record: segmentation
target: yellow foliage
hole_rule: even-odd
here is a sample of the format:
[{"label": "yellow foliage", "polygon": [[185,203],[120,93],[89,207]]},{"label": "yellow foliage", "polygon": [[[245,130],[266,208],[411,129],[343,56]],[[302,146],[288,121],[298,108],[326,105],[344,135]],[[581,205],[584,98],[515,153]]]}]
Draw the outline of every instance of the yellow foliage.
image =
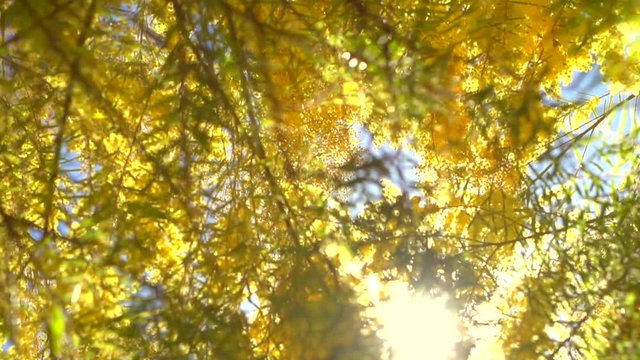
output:
[{"label": "yellow foliage", "polygon": [[[622,285],[634,281],[636,210],[631,180],[622,185],[598,178],[587,191],[571,194],[583,179],[566,169],[568,149],[584,145],[580,130],[593,124],[600,99],[571,103],[560,98],[574,71],[587,71],[597,62],[611,91],[637,94],[640,81],[637,4],[631,0],[606,3],[590,1],[328,1],[249,2],[131,1],[52,2],[27,0],[0,4],[0,332],[12,344],[1,356],[87,358],[163,358],[376,359],[384,348],[365,312],[381,300],[381,283],[403,281],[418,289],[451,293],[452,306],[469,319],[474,305],[490,303],[493,329],[473,340],[489,358],[531,358],[552,350],[558,338],[575,335],[555,321],[554,304],[573,321],[596,307],[607,321],[589,317],[573,344],[593,357],[615,346],[605,338],[609,328],[625,329],[636,323],[615,302],[631,291]],[[618,157],[630,160],[634,154],[631,130],[619,138]],[[581,198],[594,195],[598,216],[575,211]],[[64,323],[55,334],[43,327],[52,308]],[[549,281],[536,277],[544,271],[552,275]],[[619,168],[636,169],[631,160]],[[553,164],[541,171],[541,161]]]}]

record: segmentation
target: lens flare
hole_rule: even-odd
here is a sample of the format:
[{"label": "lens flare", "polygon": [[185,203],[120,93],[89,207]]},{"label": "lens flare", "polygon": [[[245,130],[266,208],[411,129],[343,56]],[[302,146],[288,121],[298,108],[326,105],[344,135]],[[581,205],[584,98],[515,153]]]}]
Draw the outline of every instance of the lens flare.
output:
[{"label": "lens flare", "polygon": [[391,360],[447,360],[453,357],[456,343],[461,340],[460,322],[456,315],[446,307],[447,300],[446,296],[433,297],[413,291],[404,284],[388,284],[388,300],[380,303],[377,307],[377,315],[382,327],[377,334],[386,342],[391,352]]}]

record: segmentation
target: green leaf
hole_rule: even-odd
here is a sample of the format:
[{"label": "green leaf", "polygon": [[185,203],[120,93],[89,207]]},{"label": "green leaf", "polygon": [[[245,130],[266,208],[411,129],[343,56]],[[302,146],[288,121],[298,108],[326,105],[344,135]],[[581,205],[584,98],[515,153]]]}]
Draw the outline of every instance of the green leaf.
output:
[{"label": "green leaf", "polygon": [[64,311],[60,305],[54,305],[50,310],[48,322],[50,338],[50,347],[52,355],[58,357],[61,353],[62,348],[64,341],[66,320],[65,316]]}]

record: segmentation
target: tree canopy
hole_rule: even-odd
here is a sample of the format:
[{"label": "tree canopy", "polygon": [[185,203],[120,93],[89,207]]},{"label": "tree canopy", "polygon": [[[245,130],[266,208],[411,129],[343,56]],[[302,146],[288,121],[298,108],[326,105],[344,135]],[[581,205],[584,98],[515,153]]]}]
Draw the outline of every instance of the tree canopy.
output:
[{"label": "tree canopy", "polygon": [[[429,1],[189,0],[7,0],[0,3],[0,339],[0,357],[70,359],[387,359],[399,354],[378,335],[386,327],[373,311],[402,283],[413,291],[448,296],[447,306],[460,317],[460,339],[453,356],[458,359],[640,358],[640,153],[636,98],[640,90],[640,7],[636,0],[433,0]],[[427,347],[417,358],[430,358]],[[596,85],[606,90],[591,94]]]}]

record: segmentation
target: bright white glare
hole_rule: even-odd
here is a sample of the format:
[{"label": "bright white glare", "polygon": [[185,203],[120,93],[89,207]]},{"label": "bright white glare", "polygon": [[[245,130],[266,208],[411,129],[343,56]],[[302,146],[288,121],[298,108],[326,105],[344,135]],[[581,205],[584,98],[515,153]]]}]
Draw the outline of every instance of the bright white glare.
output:
[{"label": "bright white glare", "polygon": [[389,300],[377,305],[377,315],[383,328],[377,333],[385,341],[392,350],[392,360],[446,360],[453,357],[455,344],[461,340],[458,317],[446,307],[447,296],[433,297],[423,294],[416,293],[403,284],[398,284],[389,289]]}]

